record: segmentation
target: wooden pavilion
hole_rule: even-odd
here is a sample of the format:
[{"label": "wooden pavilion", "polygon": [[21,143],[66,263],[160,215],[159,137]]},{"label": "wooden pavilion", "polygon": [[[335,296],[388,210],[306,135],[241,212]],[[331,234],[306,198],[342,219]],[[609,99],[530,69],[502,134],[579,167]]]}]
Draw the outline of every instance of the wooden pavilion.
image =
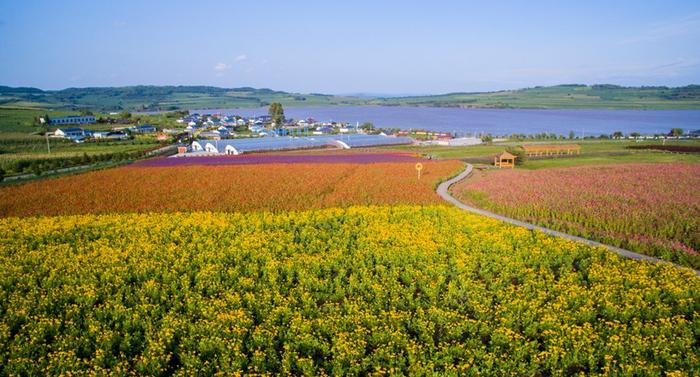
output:
[{"label": "wooden pavilion", "polygon": [[580,154],[581,149],[580,145],[574,144],[530,144],[528,145],[523,145],[522,148],[525,152],[527,156],[540,156],[561,155]]},{"label": "wooden pavilion", "polygon": [[506,151],[505,151],[500,154],[494,157],[494,163],[495,167],[502,168],[508,168],[506,167],[514,168],[516,156]]}]

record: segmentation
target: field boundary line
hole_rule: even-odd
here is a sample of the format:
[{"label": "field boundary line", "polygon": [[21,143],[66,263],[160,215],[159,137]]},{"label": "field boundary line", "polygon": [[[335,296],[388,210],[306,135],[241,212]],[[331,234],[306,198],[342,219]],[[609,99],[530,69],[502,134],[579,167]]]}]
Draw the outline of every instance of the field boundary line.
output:
[{"label": "field boundary line", "polygon": [[610,245],[554,230],[526,222],[507,217],[488,211],[467,205],[452,196],[449,191],[450,187],[460,181],[468,177],[473,172],[473,166],[467,162],[465,170],[456,176],[439,184],[436,191],[439,196],[461,209],[528,229],[542,232],[554,236],[559,237],[586,244],[595,247],[603,247],[621,256],[631,259],[641,261],[648,261],[656,263],[662,263],[671,264],[676,267],[694,272],[696,276],[700,276],[700,271],[651,256],[645,255]]}]

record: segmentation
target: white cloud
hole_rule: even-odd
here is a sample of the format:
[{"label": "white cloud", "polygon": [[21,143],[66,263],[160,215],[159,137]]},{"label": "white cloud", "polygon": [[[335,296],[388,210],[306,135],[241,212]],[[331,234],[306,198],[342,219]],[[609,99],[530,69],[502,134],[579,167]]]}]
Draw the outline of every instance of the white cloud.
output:
[{"label": "white cloud", "polygon": [[232,67],[231,65],[223,62],[218,62],[213,68],[216,73],[216,77],[220,77],[224,75],[226,71],[230,70]]},{"label": "white cloud", "polygon": [[218,72],[223,72],[227,70],[231,69],[231,65],[222,62],[218,62],[214,67],[213,69]]},{"label": "white cloud", "polygon": [[[213,68],[216,73],[216,76],[223,76],[225,72],[230,70],[233,68],[233,64],[229,64],[224,62],[219,62],[215,64]],[[234,58],[233,61],[235,63],[239,63],[244,61],[248,59],[248,56],[245,54],[241,54]]]}]

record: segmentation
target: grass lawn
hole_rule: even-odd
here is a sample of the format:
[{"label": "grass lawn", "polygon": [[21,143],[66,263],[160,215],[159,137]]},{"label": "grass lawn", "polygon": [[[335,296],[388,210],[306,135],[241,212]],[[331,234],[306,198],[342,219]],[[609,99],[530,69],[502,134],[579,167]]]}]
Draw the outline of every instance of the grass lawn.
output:
[{"label": "grass lawn", "polygon": [[662,163],[677,162],[700,163],[700,154],[684,154],[654,151],[649,152],[645,151],[643,152],[632,152],[628,154],[623,154],[617,155],[611,154],[589,155],[590,156],[583,155],[575,157],[568,157],[554,158],[535,160],[530,159],[524,164],[519,167],[526,169],[536,169],[553,168],[588,165],[605,164],[655,162]]},{"label": "grass lawn", "polygon": [[505,147],[502,145],[486,145],[464,146],[457,147],[441,146],[422,146],[406,145],[404,146],[400,146],[390,147],[390,149],[406,152],[418,153],[432,156],[441,159],[457,159],[479,157],[485,157],[494,155],[499,152],[503,151]]}]

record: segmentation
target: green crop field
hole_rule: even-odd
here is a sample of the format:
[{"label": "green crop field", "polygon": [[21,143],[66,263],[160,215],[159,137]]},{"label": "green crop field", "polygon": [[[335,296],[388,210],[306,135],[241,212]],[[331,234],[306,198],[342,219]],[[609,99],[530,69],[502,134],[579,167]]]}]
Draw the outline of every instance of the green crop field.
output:
[{"label": "green crop field", "polygon": [[[153,136],[137,136],[130,140],[95,141],[91,140],[84,143],[75,143],[65,139],[49,138],[50,154],[47,146],[47,142],[43,134],[47,129],[41,124],[38,119],[45,116],[54,117],[80,114],[73,111],[52,111],[44,109],[19,108],[15,107],[0,107],[0,176],[24,176],[28,174],[41,174],[48,173],[55,175],[58,169],[73,168],[77,166],[94,165],[99,166],[119,164],[141,157],[148,151],[162,147],[164,143],[156,140]],[[148,123],[162,128],[179,126],[176,122],[178,115],[173,113],[162,113],[154,115],[132,115],[130,119],[131,124]],[[95,123],[84,127],[93,131],[110,130],[114,127],[124,127],[130,124]],[[106,118],[110,115],[97,113],[97,118]],[[52,132],[57,128],[53,126],[48,128]]]},{"label": "green crop field", "polygon": [[52,111],[44,109],[40,109],[19,107],[12,107],[0,106],[0,134],[13,133],[24,133],[24,134],[43,131],[43,129],[38,121],[38,118],[48,114],[50,117],[54,117],[70,115],[75,115],[75,112],[65,111]]}]

